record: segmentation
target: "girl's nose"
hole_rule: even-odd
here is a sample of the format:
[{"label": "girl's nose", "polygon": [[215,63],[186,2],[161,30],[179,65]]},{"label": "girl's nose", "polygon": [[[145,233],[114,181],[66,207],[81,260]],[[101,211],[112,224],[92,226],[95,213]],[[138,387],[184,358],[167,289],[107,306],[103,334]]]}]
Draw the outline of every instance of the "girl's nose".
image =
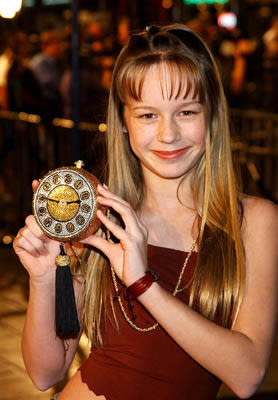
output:
[{"label": "girl's nose", "polygon": [[166,119],[166,118],[161,120],[158,126],[158,132],[157,137],[158,141],[167,143],[171,143],[176,141],[179,137],[180,136],[179,129],[176,123],[171,119]]}]

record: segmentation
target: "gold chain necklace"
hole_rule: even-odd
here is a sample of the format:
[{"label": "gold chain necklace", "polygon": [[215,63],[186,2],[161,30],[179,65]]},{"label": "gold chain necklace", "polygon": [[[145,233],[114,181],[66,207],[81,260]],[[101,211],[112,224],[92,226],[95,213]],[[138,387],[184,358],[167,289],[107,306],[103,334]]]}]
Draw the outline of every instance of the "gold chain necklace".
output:
[{"label": "gold chain necklace", "polygon": [[[120,296],[115,272],[112,266],[111,267],[111,271],[113,282],[114,287],[119,305],[125,319],[131,327],[140,332],[149,332],[156,329],[157,328],[159,324],[157,323],[149,327],[145,328],[141,328],[136,325],[128,316]],[[183,275],[188,263],[197,242],[197,238],[193,242],[191,247],[186,257],[182,268],[175,288],[173,292],[173,296],[176,296],[178,292],[182,290],[183,289],[179,290]]]}]

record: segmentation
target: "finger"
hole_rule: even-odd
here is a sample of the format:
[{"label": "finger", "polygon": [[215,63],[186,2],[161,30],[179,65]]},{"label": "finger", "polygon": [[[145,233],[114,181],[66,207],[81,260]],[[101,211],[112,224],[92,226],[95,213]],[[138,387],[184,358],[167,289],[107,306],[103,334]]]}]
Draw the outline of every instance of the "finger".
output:
[{"label": "finger", "polygon": [[114,199],[119,201],[121,203],[125,204],[129,205],[128,204],[125,200],[118,196],[114,193],[109,190],[108,188],[103,186],[99,184],[97,187],[98,193],[102,196],[108,198]]},{"label": "finger", "polygon": [[84,239],[80,240],[80,243],[87,244],[92,246],[95,247],[101,251],[109,258],[109,254],[111,250],[111,246],[113,246],[113,244],[112,244],[105,239],[99,236],[95,235],[92,235]]},{"label": "finger", "polygon": [[29,228],[26,228],[22,230],[21,235],[25,240],[29,242],[32,247],[36,250],[36,252],[42,255],[46,255],[47,253],[47,249],[43,240],[39,239]]},{"label": "finger", "polygon": [[115,237],[121,241],[127,239],[128,236],[126,230],[124,229],[120,226],[116,224],[112,221],[100,210],[97,211],[97,216],[104,225]]},{"label": "finger", "polygon": [[34,193],[36,191],[38,186],[39,186],[39,181],[37,180],[33,180],[32,183],[32,189]]},{"label": "finger", "polygon": [[127,231],[134,234],[139,230],[137,229],[142,229],[142,225],[135,212],[128,203],[122,203],[115,199],[98,196],[97,199],[98,202],[103,205],[114,209],[121,217],[122,218],[125,225]]},{"label": "finger", "polygon": [[105,184],[102,185],[98,185],[98,188],[101,195],[97,197],[97,201],[98,199],[100,203],[101,201],[103,205],[108,204],[104,199],[109,199],[114,200],[120,204],[121,204],[126,207],[127,207],[126,210],[129,210],[131,214],[135,219],[138,225],[143,226],[143,225],[138,217],[136,213],[128,202],[123,199],[112,192],[111,192]]},{"label": "finger", "polygon": [[35,257],[39,257],[40,255],[31,243],[23,236],[18,236],[14,241],[13,245],[15,252],[19,255],[22,251],[26,251],[27,252],[31,255]]},{"label": "finger", "polygon": [[46,240],[47,238],[47,237],[40,227],[36,221],[35,217],[32,215],[30,215],[26,217],[25,222],[27,227],[33,232],[36,237],[42,240]]}]

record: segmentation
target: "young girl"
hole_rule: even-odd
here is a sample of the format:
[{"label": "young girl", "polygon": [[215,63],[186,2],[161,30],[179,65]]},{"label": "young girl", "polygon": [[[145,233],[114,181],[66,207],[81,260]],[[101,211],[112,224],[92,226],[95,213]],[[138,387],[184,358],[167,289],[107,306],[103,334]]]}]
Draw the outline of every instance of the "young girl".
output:
[{"label": "young girl", "polygon": [[[59,395],[59,400],[93,399],[120,400],[202,400],[215,399],[221,382],[225,382],[241,399],[251,396],[262,383],[268,367],[275,330],[277,277],[277,208],[268,201],[243,195],[238,190],[232,165],[227,108],[217,67],[209,50],[196,34],[182,24],[163,27],[152,26],[142,33],[134,34],[120,54],[114,70],[108,113],[108,160],[109,170],[107,185],[98,186],[98,202],[111,210],[110,218],[99,211],[97,216],[102,223],[102,229],[82,242],[90,247],[89,257],[84,256],[80,269],[83,277],[75,280],[75,291],[81,324],[92,343],[92,353]],[[23,336],[23,355],[28,373],[37,387],[43,391],[63,379],[73,359],[80,337],[64,341],[56,336],[54,327],[55,311],[55,258],[59,251],[59,243],[46,237],[30,215],[14,241],[14,248],[30,275],[30,299]]]}]

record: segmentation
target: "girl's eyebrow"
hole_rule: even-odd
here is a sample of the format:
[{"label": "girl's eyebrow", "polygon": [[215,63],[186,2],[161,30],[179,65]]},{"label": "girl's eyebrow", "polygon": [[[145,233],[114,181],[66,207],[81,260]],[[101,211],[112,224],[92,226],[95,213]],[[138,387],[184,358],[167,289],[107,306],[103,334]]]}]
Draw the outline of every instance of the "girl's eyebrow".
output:
[{"label": "girl's eyebrow", "polygon": [[[149,105],[143,105],[145,104],[140,105],[136,105],[132,106],[130,103],[126,103],[126,105],[130,107],[133,110],[138,110],[138,109],[142,110],[143,109],[154,110],[157,108]],[[183,102],[177,105],[177,108],[182,107],[186,107],[197,104],[202,104],[198,101],[194,100],[193,101],[185,102]]]}]

